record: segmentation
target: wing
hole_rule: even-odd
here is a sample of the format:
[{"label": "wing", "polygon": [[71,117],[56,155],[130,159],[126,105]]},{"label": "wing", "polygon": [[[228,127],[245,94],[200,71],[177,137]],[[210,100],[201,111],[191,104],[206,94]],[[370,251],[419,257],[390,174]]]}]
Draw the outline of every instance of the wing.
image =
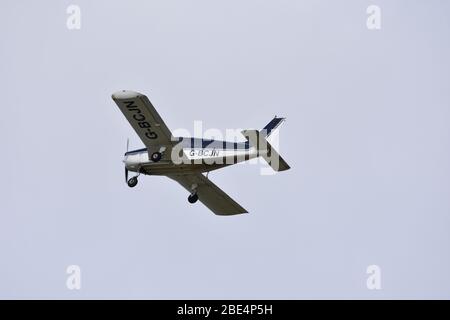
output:
[{"label": "wing", "polygon": [[224,192],[201,173],[195,173],[197,174],[171,175],[169,177],[182,185],[188,192],[192,192],[192,186],[197,184],[197,194],[201,202],[217,215],[234,215],[248,212],[243,208]]},{"label": "wing", "polygon": [[148,147],[164,145],[172,145],[172,134],[154,107],[145,95],[131,91],[123,90],[113,94],[112,98],[116,103],[131,125],[145,145]]}]

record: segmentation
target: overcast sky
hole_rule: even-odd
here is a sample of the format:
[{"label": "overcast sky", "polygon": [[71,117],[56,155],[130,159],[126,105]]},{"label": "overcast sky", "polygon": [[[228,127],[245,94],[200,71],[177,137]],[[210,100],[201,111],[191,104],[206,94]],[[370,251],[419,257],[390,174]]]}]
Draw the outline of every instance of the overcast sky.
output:
[{"label": "overcast sky", "polygon": [[[3,0],[0,4],[0,84],[2,95],[0,129],[2,178],[0,182],[0,298],[372,298],[450,298],[450,26],[448,1],[401,0],[283,1],[171,1],[24,1]],[[194,120],[201,120],[205,129],[261,128],[275,115],[288,117],[280,132],[280,152],[293,169],[271,176],[261,175],[261,165],[241,164],[211,173],[209,178],[251,213],[245,216],[217,217],[200,203],[189,205],[185,189],[165,177],[142,177],[134,190],[125,185],[122,160],[128,136],[134,149],[144,146],[112,100],[110,94],[121,89],[140,91],[148,96],[171,130],[182,128],[193,131]],[[79,264],[82,274],[82,290],[68,290],[66,267]],[[366,8],[373,3],[381,8],[381,30],[368,30]],[[68,30],[66,8],[73,3],[81,9],[81,30]],[[381,290],[369,290],[366,285],[368,265],[381,267]]]}]

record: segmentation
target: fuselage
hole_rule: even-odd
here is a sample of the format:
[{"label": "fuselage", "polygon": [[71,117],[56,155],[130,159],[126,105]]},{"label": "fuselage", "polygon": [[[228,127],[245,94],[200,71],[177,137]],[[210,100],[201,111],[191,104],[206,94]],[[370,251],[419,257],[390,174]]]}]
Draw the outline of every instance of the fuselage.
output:
[{"label": "fuselage", "polygon": [[[194,138],[177,138],[172,146],[157,146],[150,148],[144,148],[131,151],[125,153],[123,162],[128,170],[153,175],[165,175],[195,172],[207,172],[252,159],[261,155],[256,148],[250,145],[249,142],[232,142]],[[165,149],[164,154],[161,160],[156,163],[149,158],[149,154],[162,150],[160,149]]]}]

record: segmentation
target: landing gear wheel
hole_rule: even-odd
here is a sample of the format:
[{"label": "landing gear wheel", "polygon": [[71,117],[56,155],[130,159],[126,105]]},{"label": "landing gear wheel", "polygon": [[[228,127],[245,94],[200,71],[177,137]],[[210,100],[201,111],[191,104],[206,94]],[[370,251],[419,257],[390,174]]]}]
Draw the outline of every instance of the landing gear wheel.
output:
[{"label": "landing gear wheel", "polygon": [[163,155],[159,152],[154,152],[151,156],[151,160],[154,162],[159,162],[161,160],[162,156]]},{"label": "landing gear wheel", "polygon": [[132,188],[136,186],[138,182],[138,181],[137,177],[132,177],[134,178],[130,178],[127,183],[130,188]]},{"label": "landing gear wheel", "polygon": [[189,203],[191,203],[192,204],[197,202],[198,200],[198,196],[195,192],[195,194],[190,195],[188,198]]}]

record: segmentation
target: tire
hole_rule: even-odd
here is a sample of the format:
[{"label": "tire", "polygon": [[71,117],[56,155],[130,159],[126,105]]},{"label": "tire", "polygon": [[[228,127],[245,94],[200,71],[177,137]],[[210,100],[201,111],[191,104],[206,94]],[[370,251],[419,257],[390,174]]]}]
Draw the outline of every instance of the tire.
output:
[{"label": "tire", "polygon": [[134,178],[129,179],[127,183],[130,188],[132,188],[136,186],[138,182],[138,181],[137,177],[132,177]]},{"label": "tire", "polygon": [[188,202],[192,204],[197,202],[198,200],[198,195],[196,194],[192,194],[194,195],[190,195],[188,198]]},{"label": "tire", "polygon": [[159,162],[161,160],[162,156],[163,155],[159,152],[156,152],[151,155],[151,160],[154,162]]}]

